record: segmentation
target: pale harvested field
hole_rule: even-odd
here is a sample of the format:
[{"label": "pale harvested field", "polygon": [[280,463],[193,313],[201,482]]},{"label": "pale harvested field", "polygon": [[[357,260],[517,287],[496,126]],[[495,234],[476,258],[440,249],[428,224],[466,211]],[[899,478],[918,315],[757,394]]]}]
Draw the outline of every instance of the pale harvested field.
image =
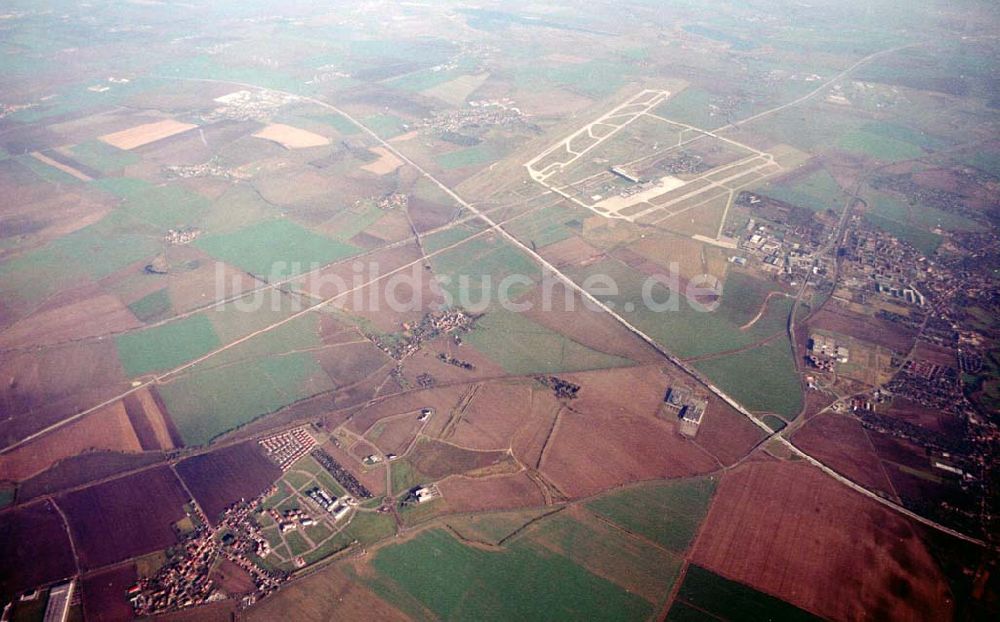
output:
[{"label": "pale harvested field", "polygon": [[195,124],[185,123],[172,119],[158,121],[144,124],[120,131],[100,136],[100,140],[120,149],[129,150],[164,139],[197,127]]},{"label": "pale harvested field", "polygon": [[57,462],[90,450],[105,450],[123,452],[138,452],[143,450],[127,415],[124,404],[118,401],[86,417],[0,456],[0,471],[4,479],[23,480],[45,470]]},{"label": "pale harvested field", "polygon": [[299,128],[282,124],[270,124],[252,136],[271,141],[279,144],[287,149],[294,149],[324,146],[330,144],[330,140],[324,136]]},{"label": "pale harvested field", "polygon": [[35,159],[72,176],[82,181],[91,181],[92,178],[78,170],[67,165],[59,162],[39,152],[36,151],[29,154]]},{"label": "pale harvested field", "polygon": [[386,148],[380,146],[371,148],[370,151],[379,156],[379,159],[361,167],[364,170],[381,176],[393,172],[404,164],[401,160]]}]

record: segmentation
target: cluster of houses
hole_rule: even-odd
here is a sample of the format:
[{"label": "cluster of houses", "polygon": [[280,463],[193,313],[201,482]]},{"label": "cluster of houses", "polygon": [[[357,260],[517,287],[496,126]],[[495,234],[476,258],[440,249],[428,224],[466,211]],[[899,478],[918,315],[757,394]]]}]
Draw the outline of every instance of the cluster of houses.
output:
[{"label": "cluster of houses", "polygon": [[304,425],[296,428],[263,438],[258,441],[260,445],[265,451],[268,457],[276,463],[283,472],[288,470],[293,464],[312,450],[317,444],[315,439]]}]

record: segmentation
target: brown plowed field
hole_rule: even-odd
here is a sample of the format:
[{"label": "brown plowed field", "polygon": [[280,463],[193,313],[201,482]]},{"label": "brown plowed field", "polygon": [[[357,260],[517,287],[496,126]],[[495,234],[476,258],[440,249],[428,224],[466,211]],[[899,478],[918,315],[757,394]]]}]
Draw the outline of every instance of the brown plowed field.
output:
[{"label": "brown plowed field", "polygon": [[0,513],[0,599],[7,603],[18,592],[68,577],[76,573],[71,546],[62,521],[55,507],[48,500],[34,505]]},{"label": "brown plowed field", "polygon": [[17,480],[26,479],[43,471],[60,461],[89,450],[106,450],[124,452],[138,452],[143,449],[126,413],[125,407],[120,400],[88,416],[67,425],[0,456],[0,472],[7,478]]},{"label": "brown plowed field", "polygon": [[127,396],[123,400],[128,417],[137,436],[143,450],[152,450],[171,449],[180,444],[172,424],[161,405],[146,387]]},{"label": "brown plowed field", "polygon": [[893,323],[866,316],[859,315],[834,304],[828,304],[809,321],[809,328],[833,331],[886,347],[898,352],[907,352],[913,344],[916,335],[914,331]]},{"label": "brown plowed field", "polygon": [[467,386],[457,385],[455,386],[439,387],[384,399],[359,411],[353,415],[348,427],[357,434],[363,434],[377,422],[385,417],[418,410],[425,407],[433,408],[434,412],[428,425],[429,429],[433,424],[444,425],[441,421],[448,418],[450,412],[468,388]]},{"label": "brown plowed field", "polygon": [[[361,381],[373,374],[388,363],[391,359],[369,341],[357,343],[343,344],[334,347],[326,348],[316,353],[317,360],[326,373],[338,387],[342,387],[352,385]],[[355,339],[360,336],[353,334]]]},{"label": "brown plowed field", "polygon": [[417,197],[410,196],[407,209],[417,233],[422,233],[442,226],[454,219],[458,212],[455,206],[436,203]]},{"label": "brown plowed field", "polygon": [[387,622],[401,622],[411,619],[377,596],[360,581],[344,572],[341,566],[329,566],[317,572],[285,585],[277,592],[245,612],[245,618],[251,622],[272,622],[276,620],[293,620],[303,622],[327,622],[331,620],[377,620]]},{"label": "brown plowed field", "polygon": [[133,619],[132,607],[127,599],[127,589],[135,584],[138,578],[135,566],[131,564],[85,577],[81,583],[81,597],[85,618],[89,622],[125,622]]},{"label": "brown plowed field", "polygon": [[522,464],[534,468],[539,468],[545,450],[552,435],[560,413],[565,408],[553,397],[549,398],[540,392],[536,392],[532,404],[532,409],[526,422],[514,435],[511,440],[511,448],[513,453]]},{"label": "brown plowed field", "polygon": [[764,432],[749,420],[719,398],[711,396],[696,437],[695,442],[716,457],[724,464],[728,466],[742,458],[765,436]]},{"label": "brown plowed field", "polygon": [[793,442],[800,448],[850,479],[870,489],[883,491],[895,496],[882,468],[881,462],[875,452],[866,432],[857,420],[847,416],[830,413],[825,413],[812,418],[793,435]]},{"label": "brown plowed field", "polygon": [[433,479],[440,479],[450,475],[485,471],[496,472],[497,469],[509,472],[517,469],[508,453],[504,451],[477,451],[466,449],[437,440],[421,439],[408,456],[408,460],[421,473]]},{"label": "brown plowed field", "polygon": [[177,472],[210,520],[214,521],[228,507],[241,500],[248,500],[256,497],[272,485],[281,475],[281,469],[265,456],[256,442],[250,441],[186,459],[176,465]]},{"label": "brown plowed field", "polygon": [[538,487],[525,473],[521,472],[513,475],[484,478],[467,478],[459,476],[450,477],[437,484],[447,503],[452,512],[462,512],[492,510],[500,510],[540,506],[544,505],[544,497]]},{"label": "brown plowed field", "polygon": [[754,461],[724,475],[695,548],[692,561],[733,580],[737,580],[824,617],[836,620],[914,620],[949,619],[952,610],[948,583],[907,519],[848,489],[805,463]]},{"label": "brown plowed field", "polygon": [[408,447],[423,424],[416,413],[409,413],[404,415],[390,418],[377,423],[367,437],[373,443],[384,453],[401,455]]},{"label": "brown plowed field", "polygon": [[[418,352],[406,359],[403,364],[406,378],[415,383],[418,376],[424,373],[430,374],[439,385],[475,381],[481,379],[502,377],[508,375],[505,370],[481,351],[467,343],[456,345],[452,335],[445,334],[428,343]],[[444,353],[473,365],[474,369],[465,369],[443,362],[437,358],[438,353]]]},{"label": "brown plowed field", "polygon": [[228,558],[221,558],[218,564],[212,573],[211,577],[212,583],[224,592],[232,596],[248,594],[256,590],[253,578],[249,573]]},{"label": "brown plowed field", "polygon": [[529,381],[497,382],[484,385],[463,413],[460,420],[453,427],[453,433],[444,439],[461,446],[483,450],[493,449],[506,450],[511,446],[513,435],[531,414],[533,397],[537,394],[540,400],[549,392],[534,391]]},{"label": "brown plowed field", "polygon": [[0,423],[0,442],[7,444],[102,402],[125,391],[129,385],[119,362],[114,340],[104,340],[85,344],[38,351],[28,351],[6,354],[0,358],[0,378],[4,379],[0,387],[0,410],[5,416]]},{"label": "brown plowed field", "polygon": [[890,416],[938,433],[958,439],[964,436],[964,423],[959,417],[943,413],[939,410],[921,405],[903,398],[895,398],[892,403],[891,407],[887,414]]},{"label": "brown plowed field", "polygon": [[[657,478],[685,477],[704,473],[717,469],[718,465],[707,453],[679,435],[675,424],[656,415],[669,379],[657,367],[642,367],[563,375],[567,379],[582,386],[578,396],[562,414],[543,457],[540,470],[562,490],[572,497],[587,496],[628,482]],[[629,396],[628,400],[621,399],[622,394]]]},{"label": "brown plowed field", "polygon": [[99,295],[94,297],[74,302],[52,309],[41,311],[21,320],[0,334],[0,348],[14,348],[59,343],[103,334],[113,331],[129,330],[142,325],[117,297],[110,295]]},{"label": "brown plowed field", "polygon": [[599,259],[603,256],[603,252],[595,247],[590,245],[581,238],[576,236],[571,237],[542,247],[540,253],[555,266],[560,268],[570,266],[580,266]]},{"label": "brown plowed field", "polygon": [[62,495],[57,501],[66,514],[71,526],[82,568],[95,568],[170,546],[177,541],[171,525],[185,516],[181,506],[189,499],[169,467],[159,467]]}]

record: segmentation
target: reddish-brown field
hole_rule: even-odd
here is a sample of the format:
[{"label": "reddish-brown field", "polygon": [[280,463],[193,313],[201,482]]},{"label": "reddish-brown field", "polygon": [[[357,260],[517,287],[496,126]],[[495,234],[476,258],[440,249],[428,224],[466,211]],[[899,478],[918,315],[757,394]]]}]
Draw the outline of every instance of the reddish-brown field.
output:
[{"label": "reddish-brown field", "polygon": [[156,622],[233,622],[238,603],[234,600],[225,600],[156,616]]},{"label": "reddish-brown field", "polygon": [[545,399],[551,392],[546,389],[533,390],[531,381],[500,381],[484,385],[478,392],[444,439],[461,446],[481,450],[505,450],[510,447],[512,438],[516,432],[532,414],[534,398],[552,403],[553,399]]},{"label": "reddish-brown field", "polygon": [[812,418],[801,428],[794,433],[793,442],[804,451],[823,462],[839,473],[872,490],[879,490],[895,496],[870,439],[858,420],[848,416],[831,413],[825,413]]},{"label": "reddish-brown field", "polygon": [[419,472],[433,479],[440,479],[453,474],[457,474],[488,471],[494,473],[498,470],[509,472],[517,468],[506,451],[477,451],[466,449],[436,440],[422,439],[406,457]]},{"label": "reddish-brown field", "polygon": [[130,564],[85,577],[80,584],[82,602],[85,618],[89,622],[93,621],[102,622],[123,622],[133,619],[132,608],[127,598],[127,589],[136,583],[138,576],[134,565]]},{"label": "reddish-brown field", "polygon": [[58,462],[87,451],[104,450],[123,452],[137,452],[143,449],[126,413],[125,406],[119,401],[97,411],[88,416],[67,425],[0,456],[0,473],[4,473],[4,478],[23,480],[42,472]]},{"label": "reddish-brown field", "polygon": [[170,546],[177,541],[171,525],[184,517],[182,505],[189,499],[169,467],[158,467],[63,495],[56,500],[66,513],[73,535],[81,566],[85,568],[95,568]]},{"label": "reddish-brown field", "polygon": [[0,513],[0,600],[8,602],[15,594],[34,587],[69,577],[76,572],[71,546],[62,520],[56,508],[48,500],[35,504]]},{"label": "reddish-brown field", "polygon": [[535,391],[531,403],[531,410],[525,423],[513,436],[511,440],[511,449],[515,456],[524,464],[535,469],[540,465],[542,456],[555,425],[558,416],[563,407],[548,390],[543,391]]},{"label": "reddish-brown field", "polygon": [[776,596],[823,617],[838,620],[881,619],[949,619],[952,607],[948,585],[924,544],[906,519],[845,487],[805,463],[754,460],[723,476],[691,560],[724,576]]},{"label": "reddish-brown field", "polygon": [[254,498],[271,486],[282,475],[279,467],[265,456],[256,442],[250,441],[192,457],[182,461],[176,465],[176,471],[210,520],[214,521],[228,507],[240,501]]},{"label": "reddish-brown field", "polygon": [[378,421],[386,417],[408,412],[414,412],[426,407],[434,408],[434,412],[428,425],[428,434],[434,434],[429,430],[436,429],[450,416],[451,410],[458,402],[469,387],[463,386],[448,386],[412,392],[406,394],[383,399],[355,413],[348,425],[351,430],[358,434],[363,434],[368,430]]},{"label": "reddish-brown field", "polygon": [[564,240],[542,247],[541,254],[556,267],[579,266],[598,260],[603,256],[603,252],[587,243],[581,237],[573,236]]},{"label": "reddish-brown field", "polygon": [[86,453],[61,461],[48,470],[20,483],[17,493],[18,502],[24,502],[45,495],[54,494],[124,472],[148,467],[166,458],[163,454],[156,452],[146,452],[139,454],[124,454],[113,452],[102,451]]},{"label": "reddish-brown field", "polygon": [[895,398],[887,414],[893,417],[924,428],[936,432],[960,439],[963,435],[964,422],[956,416],[943,413],[936,409],[927,407],[903,398]]},{"label": "reddish-brown field", "polygon": [[[657,416],[665,388],[671,382],[657,367],[639,367],[563,375],[566,379],[581,385],[578,399],[573,401],[571,409],[563,409],[543,457],[540,470],[562,490],[572,497],[587,496],[628,482],[657,478],[685,477],[710,472],[719,466],[707,452],[679,435],[675,424]],[[622,400],[621,395],[629,395],[629,400]]]},{"label": "reddish-brown field", "polygon": [[956,352],[949,348],[945,348],[924,342],[919,342],[912,357],[916,360],[926,360],[945,367],[957,367],[957,363]]},{"label": "reddish-brown field", "polygon": [[130,421],[143,450],[149,450],[170,449],[182,445],[179,434],[168,416],[154,386],[152,389],[144,388],[127,396],[123,401]]},{"label": "reddish-brown field", "polygon": [[54,308],[44,309],[21,320],[0,334],[0,348],[16,348],[59,343],[104,334],[110,331],[130,330],[142,325],[117,297],[107,294],[103,294],[68,303]]},{"label": "reddish-brown field", "polygon": [[360,581],[351,576],[338,566],[329,566],[317,572],[303,577],[299,580],[287,583],[276,593],[245,612],[246,619],[252,622],[272,622],[276,620],[292,620],[304,622],[326,622],[330,620],[378,620],[388,622],[404,621],[410,619],[400,611],[377,596]]},{"label": "reddish-brown field", "polygon": [[211,577],[213,584],[227,594],[233,596],[251,593],[255,590],[254,578],[242,568],[227,558],[221,558],[218,564],[213,571]]},{"label": "reddish-brown field", "polygon": [[455,206],[436,203],[417,197],[410,196],[408,207],[408,212],[414,228],[420,233],[431,230],[444,225],[451,221],[458,214]]},{"label": "reddish-brown field", "polygon": [[8,444],[121,393],[129,387],[118,359],[114,339],[83,344],[38,351],[21,351],[0,356],[0,376],[5,379],[0,387],[0,411],[6,415],[0,423],[0,443]]},{"label": "reddish-brown field", "polygon": [[450,477],[437,484],[448,504],[449,510],[453,512],[462,512],[492,510],[501,510],[540,506],[544,505],[545,499],[540,489],[528,476],[524,471],[513,475],[478,478],[468,478],[460,476]]},{"label": "reddish-brown field", "polygon": [[[317,353],[317,360],[328,375],[338,387],[346,387],[364,380],[386,365],[391,359],[367,340],[359,343],[345,343],[332,347],[326,348]],[[355,333],[354,338],[358,337]]]},{"label": "reddish-brown field", "polygon": [[870,317],[859,315],[834,304],[828,304],[809,321],[809,329],[819,329],[833,331],[889,348],[897,352],[906,352],[913,345],[916,333],[897,324]]},{"label": "reddish-brown field", "polygon": [[722,463],[728,466],[743,458],[765,435],[764,431],[719,398],[711,396],[694,442],[716,457]]},{"label": "reddish-brown field", "polygon": [[379,448],[384,454],[402,454],[409,446],[424,423],[419,421],[417,413],[409,413],[404,415],[388,418],[377,423],[366,437]]}]

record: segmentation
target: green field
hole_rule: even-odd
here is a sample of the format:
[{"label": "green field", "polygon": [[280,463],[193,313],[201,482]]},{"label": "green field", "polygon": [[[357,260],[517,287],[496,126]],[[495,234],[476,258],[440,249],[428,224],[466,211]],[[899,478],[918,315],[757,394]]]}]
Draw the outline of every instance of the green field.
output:
[{"label": "green field", "polygon": [[592,60],[584,63],[573,63],[548,66],[533,64],[518,69],[515,75],[515,83],[518,88],[531,89],[550,88],[554,85],[573,91],[590,98],[598,98],[608,96],[624,85],[630,71],[628,64],[596,60]]},{"label": "green field", "polygon": [[522,314],[504,310],[498,310],[489,313],[477,323],[476,328],[466,337],[466,341],[497,362],[509,373],[521,375],[540,373],[551,373],[633,366],[633,361],[590,349],[565,336],[533,322]]},{"label": "green field", "polygon": [[[667,619],[680,621],[709,619],[732,620],[768,620],[776,622],[806,622],[820,619],[815,616],[786,602],[756,590],[746,585],[729,580],[696,565],[688,565],[687,571],[676,600],[669,613]],[[691,611],[694,606],[713,617],[698,617]]]},{"label": "green field", "polygon": [[510,233],[527,244],[538,248],[569,238],[574,232],[565,224],[580,216],[576,212],[561,205],[555,205],[538,211],[512,221],[506,227]]},{"label": "green field", "polygon": [[835,145],[841,149],[854,153],[864,154],[878,160],[892,162],[917,158],[921,157],[925,153],[919,146],[884,134],[874,133],[863,129],[859,129],[840,136]]},{"label": "green field", "polygon": [[872,225],[911,245],[927,257],[933,255],[943,240],[942,236],[898,221],[881,217],[870,213],[864,215],[864,219]]},{"label": "green field", "polygon": [[503,153],[494,146],[487,144],[482,144],[476,146],[458,150],[435,156],[435,160],[442,169],[447,170],[455,169],[473,166],[482,166],[496,161],[503,157]]},{"label": "green field", "polygon": [[716,484],[711,477],[650,484],[608,494],[588,503],[586,508],[633,532],[678,553],[686,552],[707,512]]},{"label": "green field", "polygon": [[750,410],[773,412],[788,418],[796,418],[802,407],[802,390],[787,338],[779,338],[769,343],[749,350],[712,359],[697,362],[693,365],[707,376],[724,391]]},{"label": "green field", "polygon": [[113,173],[140,161],[140,157],[132,152],[119,149],[96,139],[81,143],[70,148],[73,159],[88,167],[104,173]]},{"label": "green field", "polygon": [[784,420],[774,415],[766,415],[763,419],[764,423],[767,424],[770,429],[776,432],[781,430],[787,425]]},{"label": "green field", "polygon": [[16,162],[33,173],[40,179],[54,184],[67,185],[71,186],[81,184],[81,180],[55,167],[41,161],[29,155],[21,155],[14,158]]},{"label": "green field", "polygon": [[406,458],[401,458],[391,463],[390,467],[393,487],[392,494],[399,494],[416,486],[427,479],[420,473],[416,469]]},{"label": "green field", "polygon": [[477,540],[491,544],[497,545],[531,521],[553,511],[548,508],[454,516],[446,519],[448,526],[457,532],[465,539]]},{"label": "green field", "polygon": [[171,313],[172,307],[168,288],[163,288],[145,296],[142,298],[128,305],[133,314],[141,321],[146,323],[165,318]]},{"label": "green field", "polygon": [[680,573],[682,561],[680,556],[649,544],[584,512],[561,512],[534,524],[524,537],[541,548],[547,549],[566,557],[578,565],[645,599],[652,605],[657,606],[670,591]]},{"label": "green field", "polygon": [[777,200],[794,205],[811,209],[818,212],[830,209],[839,212],[843,209],[847,195],[832,176],[825,169],[820,169],[804,177],[797,178],[789,182],[778,182],[766,185],[757,191]]},{"label": "green field", "polygon": [[133,377],[152,372],[172,369],[209,352],[222,345],[207,317],[200,315],[196,315],[163,325],[117,336],[116,341],[119,357],[127,375]]},{"label": "green field", "polygon": [[[713,311],[704,311],[689,304],[685,298],[678,296],[676,309],[659,310],[650,308],[643,302],[642,289],[646,276],[616,261],[605,260],[573,273],[574,280],[581,284],[590,274],[605,274],[614,279],[619,291],[618,296],[597,296],[604,301],[613,304],[615,309],[636,326],[680,357],[686,358],[733,350],[750,345],[784,330],[793,301],[785,297],[775,297],[770,300],[762,317],[746,330],[740,330],[741,323],[735,321],[747,317],[752,303],[730,293],[728,284],[724,287],[720,308]],[[748,278],[734,283],[737,292],[752,293],[754,300],[761,301],[766,294],[764,281]],[[652,297],[658,304],[670,300],[670,291],[658,284],[652,288]]]},{"label": "green field", "polygon": [[519,540],[502,551],[488,551],[463,545],[445,531],[435,529],[426,531],[403,543],[380,549],[370,562],[379,575],[371,587],[389,602],[404,604],[406,599],[415,599],[439,618],[450,620],[635,620],[647,618],[654,610],[647,602],[610,582],[589,572],[562,555],[543,550]]},{"label": "green field", "polygon": [[359,251],[352,245],[316,234],[291,221],[284,219],[274,219],[251,225],[230,233],[201,236],[193,244],[219,259],[254,274],[271,279],[302,273],[320,265],[348,257]]},{"label": "green field", "polygon": [[[514,246],[504,241],[481,236],[431,258],[431,264],[444,292],[452,297],[449,303],[467,308],[482,310],[499,292],[499,287],[505,277],[514,274],[536,281],[541,273],[536,263]],[[510,281],[507,293],[512,301],[529,288],[523,281]]]},{"label": "green field", "polygon": [[407,123],[401,118],[395,115],[389,114],[378,114],[364,118],[361,123],[380,137],[385,139],[394,137],[402,134],[408,131],[406,127]]},{"label": "green field", "polygon": [[330,540],[329,547],[334,551],[342,549],[357,541],[363,548],[390,537],[397,532],[394,518],[388,514],[369,512],[356,512],[348,526],[341,531]]},{"label": "green field", "polygon": [[724,119],[711,116],[709,105],[711,98],[711,94],[703,90],[689,87],[669,99],[655,109],[655,114],[666,118],[697,127],[710,130],[725,124]]},{"label": "green field", "polygon": [[199,365],[175,380],[160,386],[159,390],[186,446],[201,445],[224,433],[297,401],[333,388],[332,382],[309,352],[253,360],[217,367],[208,366],[219,363],[215,359]]}]

